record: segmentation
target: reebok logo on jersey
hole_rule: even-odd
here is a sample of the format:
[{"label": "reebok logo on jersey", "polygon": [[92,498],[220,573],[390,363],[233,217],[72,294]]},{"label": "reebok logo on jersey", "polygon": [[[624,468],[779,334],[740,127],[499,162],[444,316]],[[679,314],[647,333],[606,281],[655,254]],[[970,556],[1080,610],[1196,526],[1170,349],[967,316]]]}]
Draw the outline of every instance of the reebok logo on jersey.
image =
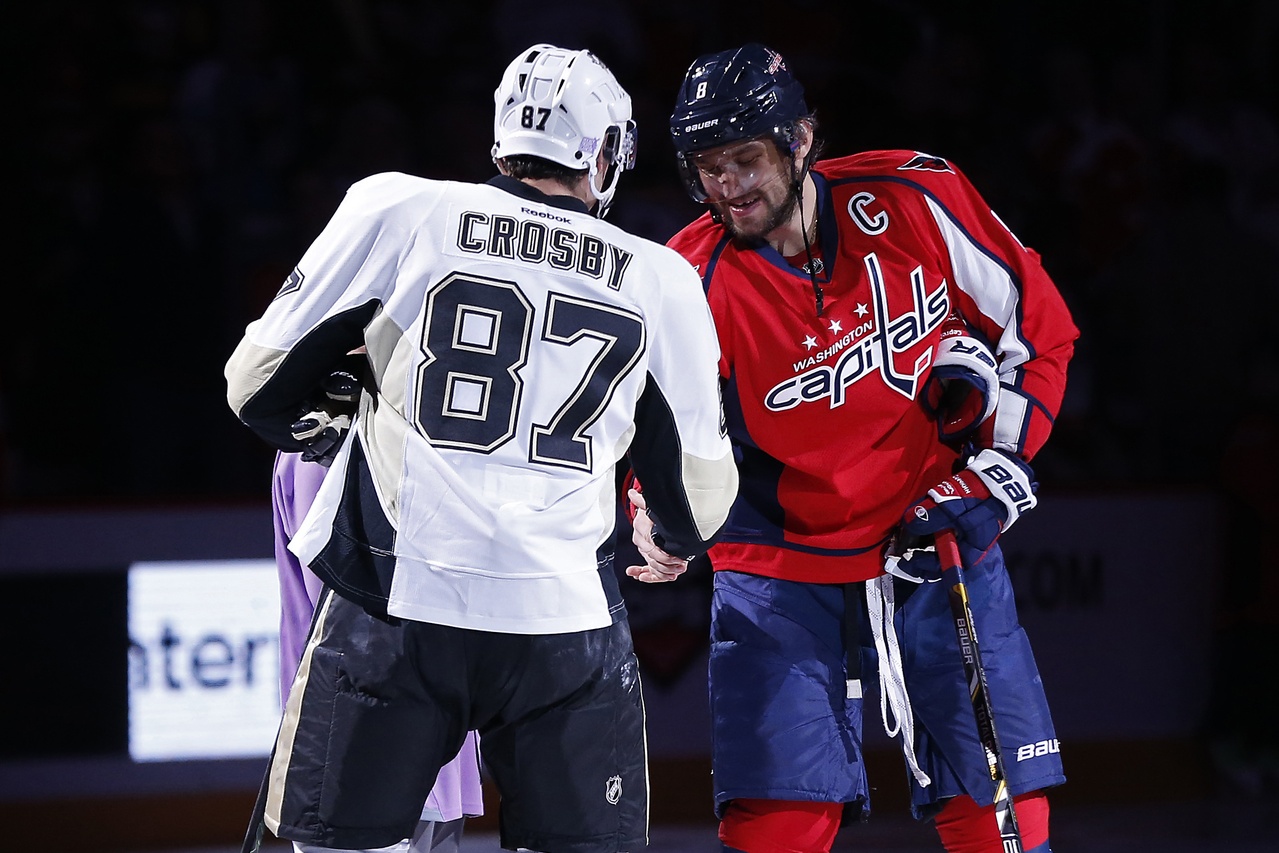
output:
[{"label": "reebok logo on jersey", "polygon": [[521,207],[520,212],[525,215],[536,217],[552,221],[566,224],[572,222],[569,218],[564,216],[558,215],[545,211],[533,209],[526,207]]}]

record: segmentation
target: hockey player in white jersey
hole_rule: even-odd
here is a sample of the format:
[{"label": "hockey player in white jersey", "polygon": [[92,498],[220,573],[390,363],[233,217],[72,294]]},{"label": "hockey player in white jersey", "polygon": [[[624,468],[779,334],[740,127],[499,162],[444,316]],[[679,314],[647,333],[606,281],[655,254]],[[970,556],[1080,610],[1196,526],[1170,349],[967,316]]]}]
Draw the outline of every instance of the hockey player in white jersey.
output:
[{"label": "hockey player in white jersey", "polygon": [[[498,788],[502,846],[542,851],[626,851],[646,846],[648,797],[642,697],[625,611],[612,566],[617,463],[625,455],[644,485],[656,539],[670,553],[690,558],[710,548],[738,486],[718,394],[718,344],[697,274],[677,253],[603,222],[622,172],[634,164],[635,136],[630,97],[590,52],[536,44],[512,60],[497,90],[493,157],[501,174],[484,184],[431,181],[394,172],[356,182],[261,318],[251,323],[226,367],[229,404],[242,421],[275,447],[298,453],[307,448],[291,429],[319,384],[348,351],[367,348],[367,370],[358,413],[291,548],[327,585],[284,715],[263,797],[265,827],[303,850],[397,848],[412,831],[439,767],[455,755],[469,729],[478,729],[485,766]],[[681,567],[639,569],[642,581],[672,579]]]}]

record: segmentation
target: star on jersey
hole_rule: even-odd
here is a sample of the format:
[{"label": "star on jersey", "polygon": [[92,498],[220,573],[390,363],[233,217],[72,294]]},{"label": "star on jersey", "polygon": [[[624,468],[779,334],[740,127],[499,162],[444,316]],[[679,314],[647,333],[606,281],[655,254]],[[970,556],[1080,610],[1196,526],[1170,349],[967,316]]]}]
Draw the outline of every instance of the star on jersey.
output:
[{"label": "star on jersey", "polygon": [[804,339],[803,344],[806,348],[806,349],[811,350],[817,347],[818,344],[816,339],[811,334]]},{"label": "star on jersey", "polygon": [[869,311],[868,306],[864,303],[860,303],[855,307],[855,312],[859,318],[864,317]]},{"label": "star on jersey", "polygon": [[829,330],[834,334],[839,334],[842,330],[842,323],[837,320],[832,320],[829,326]]},{"label": "star on jersey", "polygon": [[[851,385],[871,376],[878,376],[888,389],[910,400],[917,399],[922,380],[933,361],[934,347],[922,345],[930,332],[942,324],[951,309],[946,280],[942,277],[931,290],[926,283],[922,265],[910,273],[911,297],[892,307],[888,305],[888,290],[879,258],[873,252],[864,258],[870,292],[870,317],[856,321],[853,327],[826,346],[811,350],[792,365],[795,375],[778,383],[764,395],[763,404],[772,412],[787,411],[803,404],[824,402],[832,410],[846,403]],[[842,327],[839,321],[831,321],[831,328]]]}]

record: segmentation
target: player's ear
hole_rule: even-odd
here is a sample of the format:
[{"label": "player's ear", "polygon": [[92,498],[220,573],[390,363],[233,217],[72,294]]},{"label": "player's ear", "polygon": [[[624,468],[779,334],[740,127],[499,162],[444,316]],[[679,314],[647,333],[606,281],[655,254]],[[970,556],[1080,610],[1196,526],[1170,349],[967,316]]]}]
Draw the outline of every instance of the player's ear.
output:
[{"label": "player's ear", "polygon": [[794,124],[794,138],[793,143],[796,162],[804,163],[813,145],[813,135],[811,123],[806,119],[799,119]]},{"label": "player's ear", "polygon": [[596,159],[595,180],[596,191],[601,193],[608,178],[610,163],[604,146],[600,146]]}]

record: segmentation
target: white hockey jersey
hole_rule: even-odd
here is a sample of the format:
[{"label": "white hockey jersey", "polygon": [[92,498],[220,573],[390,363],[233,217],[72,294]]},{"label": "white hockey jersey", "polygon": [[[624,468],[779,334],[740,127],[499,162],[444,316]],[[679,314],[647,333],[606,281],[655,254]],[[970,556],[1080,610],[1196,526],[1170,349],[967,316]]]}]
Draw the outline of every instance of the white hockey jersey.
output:
[{"label": "white hockey jersey", "polygon": [[241,420],[278,448],[301,451],[288,429],[318,386],[348,352],[366,347],[370,376],[355,424],[291,548],[339,593],[392,617],[500,632],[533,634],[575,631],[607,626],[624,612],[609,558],[616,512],[615,463],[628,452],[670,552],[691,555],[706,551],[724,522],[738,483],[718,394],[718,344],[697,274],[676,252],[592,217],[575,198],[545,195],[519,181],[500,177],[481,185],[435,181],[389,172],[356,183],[261,318],[251,323],[226,367],[229,403]]}]

